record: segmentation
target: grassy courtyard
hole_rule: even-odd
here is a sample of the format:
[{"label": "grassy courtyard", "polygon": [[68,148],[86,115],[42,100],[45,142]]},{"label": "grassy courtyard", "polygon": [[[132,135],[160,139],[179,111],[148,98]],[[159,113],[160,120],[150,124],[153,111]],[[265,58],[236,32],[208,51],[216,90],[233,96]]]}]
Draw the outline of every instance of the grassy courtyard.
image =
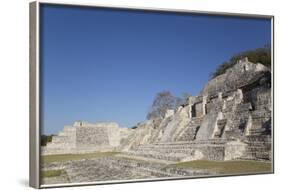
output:
[{"label": "grassy courtyard", "polygon": [[63,175],[65,172],[64,170],[45,170],[41,171],[41,176],[44,177],[55,177]]},{"label": "grassy courtyard", "polygon": [[[95,153],[75,154],[68,154],[50,155],[46,155],[41,157],[41,163],[44,164],[56,162],[63,162],[76,160],[91,159],[101,157],[113,156],[119,153],[117,152],[95,152]],[[69,177],[67,173],[64,169],[56,169],[46,168],[43,170],[41,170],[41,175],[43,184],[50,184],[65,183],[69,183],[70,181]]]},{"label": "grassy courtyard", "polygon": [[270,162],[252,161],[237,160],[231,161],[215,161],[201,160],[197,160],[195,161],[181,162],[176,164],[170,165],[181,168],[202,169],[218,172],[216,173],[221,174],[238,174],[257,173],[268,173],[272,171],[272,165]]},{"label": "grassy courtyard", "polygon": [[117,152],[97,152],[95,153],[77,154],[67,154],[51,155],[47,155],[40,157],[42,158],[42,162],[44,163],[57,162],[61,162],[74,160],[91,159],[99,157],[109,156],[113,156],[119,153]]},{"label": "grassy courtyard", "polygon": [[[200,160],[181,162],[172,164],[163,163],[163,167],[182,168],[196,170],[206,170],[207,172],[225,175],[245,174],[262,173],[268,173],[272,172],[272,163],[270,162],[238,160],[226,161],[221,161]],[[42,156],[42,164],[47,166],[41,172],[41,176],[44,184],[70,183],[70,179],[68,174],[64,168],[53,166],[61,166],[61,164],[65,164],[63,162],[76,160],[91,159],[102,157],[111,157],[121,153],[118,152],[95,152],[97,153],[75,154],[47,155]],[[125,158],[129,163],[131,159],[143,162],[149,162],[149,164],[153,164],[154,162],[149,160],[141,160],[134,158],[129,158]],[[102,173],[105,171],[100,171],[96,171]],[[119,159],[123,157],[118,156]],[[84,165],[81,169],[82,172]],[[48,167],[49,164],[52,167]],[[87,167],[91,167],[89,164]],[[155,164],[160,164],[158,163],[155,162]],[[122,172],[122,170],[119,171]]]},{"label": "grassy courtyard", "polygon": [[65,183],[69,183],[70,181],[69,177],[66,171],[62,169],[59,169],[55,170],[42,170],[41,173],[41,179],[43,184],[50,184]]}]

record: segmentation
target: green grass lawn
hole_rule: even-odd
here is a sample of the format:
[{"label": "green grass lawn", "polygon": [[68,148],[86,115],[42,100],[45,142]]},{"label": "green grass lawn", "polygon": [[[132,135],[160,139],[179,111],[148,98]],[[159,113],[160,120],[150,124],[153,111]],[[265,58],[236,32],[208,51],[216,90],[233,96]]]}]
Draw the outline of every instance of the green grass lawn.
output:
[{"label": "green grass lawn", "polygon": [[268,173],[272,171],[272,166],[270,162],[252,161],[234,160],[236,161],[213,161],[201,160],[198,160],[194,161],[182,162],[175,164],[174,164],[170,166],[175,166],[181,168],[202,169],[204,169],[217,172],[219,174],[232,174],[253,173]]},{"label": "green grass lawn", "polygon": [[63,175],[65,172],[64,170],[44,170],[42,171],[41,172],[41,177],[55,177]]},{"label": "green grass lawn", "polygon": [[45,184],[51,183],[49,184],[56,183],[69,183],[70,181],[69,176],[68,176],[66,171],[62,169],[58,169],[56,170],[45,170],[41,171],[41,176],[42,182],[43,184],[47,183]]},{"label": "green grass lawn", "polygon": [[90,159],[99,157],[110,156],[114,156],[114,155],[119,153],[117,152],[95,152],[95,153],[77,154],[69,154],[51,155],[47,155],[40,157],[42,158],[42,162],[44,163],[57,162],[61,162],[73,160]]}]

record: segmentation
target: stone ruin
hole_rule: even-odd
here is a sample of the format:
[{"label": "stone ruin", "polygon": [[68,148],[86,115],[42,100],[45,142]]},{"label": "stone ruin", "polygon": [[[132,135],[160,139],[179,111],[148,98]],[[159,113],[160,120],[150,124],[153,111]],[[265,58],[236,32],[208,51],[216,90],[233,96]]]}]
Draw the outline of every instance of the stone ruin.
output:
[{"label": "stone ruin", "polygon": [[119,128],[117,123],[110,122],[106,123],[94,123],[94,124],[83,121],[77,121],[71,126],[65,126],[63,130],[57,135],[53,137],[52,142],[48,143],[46,147],[42,147],[42,155],[55,154],[63,154],[84,153],[104,151],[115,151],[120,144],[120,140],[123,136],[127,134],[127,128]]},{"label": "stone ruin", "polygon": [[209,81],[198,96],[190,97],[186,104],[182,105],[175,110],[168,110],[166,116],[162,119],[151,119],[138,124],[135,129],[123,128],[119,128],[116,123],[102,123],[92,124],[84,122],[75,122],[73,127],[65,127],[63,131],[53,138],[52,142],[42,149],[42,154],[79,153],[101,151],[116,151],[121,152],[125,156],[176,162],[202,159],[207,160],[232,160],[236,159],[265,160],[271,160],[271,128],[272,124],[271,115],[272,111],[271,98],[271,70],[259,63],[254,64],[250,62],[245,58],[227,70],[225,74],[220,75]]}]

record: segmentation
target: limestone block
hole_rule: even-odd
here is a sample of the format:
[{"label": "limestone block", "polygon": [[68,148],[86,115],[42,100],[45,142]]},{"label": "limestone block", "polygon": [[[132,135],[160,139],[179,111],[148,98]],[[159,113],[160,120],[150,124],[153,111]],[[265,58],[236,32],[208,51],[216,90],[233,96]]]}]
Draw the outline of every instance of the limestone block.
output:
[{"label": "limestone block", "polygon": [[210,113],[206,115],[205,115],[203,119],[200,127],[198,131],[196,136],[196,140],[205,140],[211,138],[213,134],[214,129],[215,129],[217,118],[218,113]]},{"label": "limestone block", "polygon": [[220,75],[209,81],[202,91],[203,96],[204,95],[209,94],[209,95],[213,94],[217,92],[224,92],[237,89],[240,86],[247,84],[256,78],[257,74],[266,72],[270,72],[269,69],[264,66],[260,64],[254,64],[246,60],[242,60],[227,70],[224,74]]},{"label": "limestone block", "polygon": [[204,115],[203,108],[203,104],[202,103],[199,103],[195,104],[195,117],[200,117]]},{"label": "limestone block", "polygon": [[241,157],[245,154],[247,144],[244,143],[239,141],[236,141],[232,142],[228,142],[225,147],[225,155],[224,160],[232,160],[237,159]]},{"label": "limestone block", "polygon": [[174,115],[174,110],[168,109],[165,114],[165,118],[170,117]]}]

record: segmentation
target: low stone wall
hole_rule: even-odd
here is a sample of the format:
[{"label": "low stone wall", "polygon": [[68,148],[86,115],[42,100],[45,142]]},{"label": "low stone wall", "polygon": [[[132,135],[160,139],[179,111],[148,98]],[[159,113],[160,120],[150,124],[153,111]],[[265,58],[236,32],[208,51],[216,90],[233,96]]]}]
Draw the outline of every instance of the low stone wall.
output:
[{"label": "low stone wall", "polygon": [[202,160],[224,160],[224,144],[220,143],[221,142],[214,143],[206,141],[204,142],[197,142],[191,141],[190,143],[186,142],[182,143],[166,144],[166,143],[150,145],[146,145],[140,146],[132,150],[126,152],[126,154],[136,156],[140,156],[148,158],[152,158],[161,160],[174,161],[179,161]]},{"label": "low stone wall", "polygon": [[[166,164],[153,162],[148,162],[140,160],[128,159],[129,158],[119,157],[114,156],[112,157],[101,157],[92,159],[88,159],[73,161],[46,163],[41,166],[43,171],[44,170],[62,169],[66,171],[69,181],[67,181],[72,183],[81,182],[93,182],[111,180],[109,181],[120,180],[153,179],[157,178],[176,177],[185,177],[204,176],[216,173],[205,170],[199,169],[192,169],[178,168],[174,166],[170,166]],[[48,180],[43,180],[43,182],[48,182]]]}]

